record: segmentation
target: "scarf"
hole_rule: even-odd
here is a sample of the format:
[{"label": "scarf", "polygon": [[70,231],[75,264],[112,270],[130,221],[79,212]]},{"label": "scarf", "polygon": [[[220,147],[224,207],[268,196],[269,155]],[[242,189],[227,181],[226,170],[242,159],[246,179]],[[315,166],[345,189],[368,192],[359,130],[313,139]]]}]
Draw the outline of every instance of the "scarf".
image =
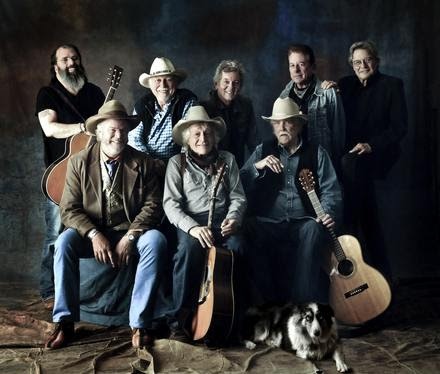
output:
[{"label": "scarf", "polygon": [[215,165],[218,159],[218,152],[216,148],[213,149],[209,154],[205,155],[199,155],[194,152],[189,148],[188,151],[188,155],[194,163],[204,170],[210,175],[215,175],[217,169],[216,165]]}]

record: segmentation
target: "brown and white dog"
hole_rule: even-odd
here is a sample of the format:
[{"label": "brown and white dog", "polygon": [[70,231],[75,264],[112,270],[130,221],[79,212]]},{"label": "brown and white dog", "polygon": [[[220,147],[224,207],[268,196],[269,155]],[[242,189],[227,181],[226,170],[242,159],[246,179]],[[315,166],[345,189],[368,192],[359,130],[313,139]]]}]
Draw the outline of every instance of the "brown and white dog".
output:
[{"label": "brown and white dog", "polygon": [[287,351],[293,352],[299,357],[311,361],[314,366],[315,373],[323,373],[316,365],[316,361],[330,356],[334,359],[338,372],[348,372],[349,368],[345,362],[337,333],[337,327],[333,311],[330,306],[313,302],[299,305],[289,304],[282,306],[267,305],[262,307],[250,308],[246,313],[242,334],[243,343],[249,349],[254,349],[259,342],[272,347],[282,348]]}]

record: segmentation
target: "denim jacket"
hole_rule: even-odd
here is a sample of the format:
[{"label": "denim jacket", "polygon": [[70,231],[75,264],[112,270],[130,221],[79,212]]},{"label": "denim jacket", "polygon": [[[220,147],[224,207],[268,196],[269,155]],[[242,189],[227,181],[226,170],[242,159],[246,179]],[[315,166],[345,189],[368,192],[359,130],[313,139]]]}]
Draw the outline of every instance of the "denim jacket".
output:
[{"label": "denim jacket", "polygon": [[[308,139],[311,144],[319,144],[325,148],[330,155],[336,166],[343,154],[345,143],[345,116],[341,98],[334,88],[324,90],[321,87],[321,81],[315,77],[316,84],[315,89],[309,100],[308,107],[308,122],[307,129]],[[290,81],[283,90],[280,95],[281,98],[289,97],[289,93],[293,87],[293,81]]]}]

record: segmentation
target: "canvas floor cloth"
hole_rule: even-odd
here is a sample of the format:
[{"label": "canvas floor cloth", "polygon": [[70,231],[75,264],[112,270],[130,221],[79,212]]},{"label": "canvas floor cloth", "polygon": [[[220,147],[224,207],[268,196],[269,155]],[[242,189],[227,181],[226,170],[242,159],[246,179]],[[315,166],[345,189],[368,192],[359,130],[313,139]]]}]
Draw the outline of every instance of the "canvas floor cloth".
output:
[{"label": "canvas floor cloth", "polygon": [[[132,348],[130,331],[128,327],[111,328],[83,323],[78,324],[76,330],[77,340],[64,349],[50,350],[41,348],[48,333],[51,329],[50,313],[44,310],[38,299],[38,293],[23,285],[1,285],[0,306],[0,374],[39,373],[202,373],[312,373],[311,364],[283,350],[260,347],[252,351],[238,346],[219,349],[210,349],[201,345],[195,346],[165,339],[157,340],[152,348],[137,350]],[[401,284],[394,294],[393,304],[376,325],[376,330],[368,332],[357,329],[341,328],[343,336],[353,335],[342,340],[347,363],[352,367],[354,373],[418,373],[429,374],[440,373],[440,280],[424,280]],[[320,361],[319,366],[327,373],[337,373],[332,359]]]}]

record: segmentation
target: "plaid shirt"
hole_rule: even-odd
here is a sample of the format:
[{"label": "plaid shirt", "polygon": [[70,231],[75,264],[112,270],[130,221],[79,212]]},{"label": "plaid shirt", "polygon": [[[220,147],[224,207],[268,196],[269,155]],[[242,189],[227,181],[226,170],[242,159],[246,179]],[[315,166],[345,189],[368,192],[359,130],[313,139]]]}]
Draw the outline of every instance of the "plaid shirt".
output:
[{"label": "plaid shirt", "polygon": [[[129,132],[128,139],[128,144],[136,149],[149,155],[154,158],[166,161],[173,156],[180,152],[180,147],[173,142],[172,135],[172,130],[173,126],[172,119],[172,112],[168,110],[170,105],[172,105],[172,101],[171,101],[165,105],[163,109],[155,102],[155,113],[150,133],[146,136],[142,120],[136,128]],[[194,100],[189,100],[185,105],[183,113],[183,117],[185,116],[189,108],[194,104]],[[135,109],[132,114],[137,115]]]}]

